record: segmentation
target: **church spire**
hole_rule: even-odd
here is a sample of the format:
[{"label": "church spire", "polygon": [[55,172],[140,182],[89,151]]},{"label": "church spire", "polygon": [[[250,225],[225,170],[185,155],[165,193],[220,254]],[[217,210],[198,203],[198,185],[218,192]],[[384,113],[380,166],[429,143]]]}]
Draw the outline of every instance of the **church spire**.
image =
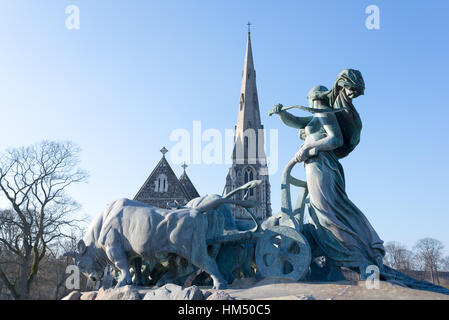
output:
[{"label": "church spire", "polygon": [[[256,81],[256,72],[254,66],[253,54],[252,49],[250,23],[248,23],[248,32],[245,57],[241,83],[240,98],[237,123],[235,127],[235,143],[233,155],[233,163],[226,178],[225,192],[227,193],[244,184],[252,180],[262,180],[262,184],[259,187],[248,194],[249,197],[259,202],[261,205],[254,209],[254,213],[258,219],[265,219],[271,215],[270,187],[266,157],[264,150],[264,131],[261,122]],[[233,216],[237,219],[248,219],[247,213],[241,208],[235,206],[231,206]],[[242,195],[235,194],[233,199],[239,199]]]},{"label": "church spire", "polygon": [[[258,158],[258,146],[262,146],[259,141],[258,135],[259,129],[264,129],[261,123],[256,80],[256,72],[254,66],[254,62],[252,49],[250,28],[251,24],[248,22],[248,28],[247,43],[244,64],[242,75],[242,81],[240,93],[240,97],[238,117],[235,132],[235,141],[236,147],[234,151],[234,159],[244,157],[246,160],[240,159],[240,161],[248,161],[248,153],[251,158]],[[245,137],[249,137],[249,146],[245,142]],[[240,152],[241,155],[236,155],[236,150],[238,154],[238,150],[244,150],[244,152]],[[246,131],[251,128],[253,130]],[[256,136],[256,138],[251,137]]]},{"label": "church spire", "polygon": [[247,44],[244,65],[242,76],[242,82],[240,94],[240,105],[237,126],[237,130],[246,130],[247,128],[260,129],[261,125],[257,91],[256,80],[256,72],[254,66],[253,54],[252,52],[251,35],[248,31]]}]

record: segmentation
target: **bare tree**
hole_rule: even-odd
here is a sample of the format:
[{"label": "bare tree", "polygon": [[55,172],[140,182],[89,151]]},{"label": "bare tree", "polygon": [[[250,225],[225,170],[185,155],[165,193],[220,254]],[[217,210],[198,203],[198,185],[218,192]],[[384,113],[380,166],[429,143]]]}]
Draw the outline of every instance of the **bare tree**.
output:
[{"label": "bare tree", "polygon": [[444,246],[440,241],[432,238],[424,238],[417,242],[414,248],[416,252],[416,257],[418,261],[419,261],[424,272],[429,272],[431,279],[434,284],[440,284],[438,272],[440,265],[441,265]]},{"label": "bare tree", "polygon": [[413,257],[414,255],[412,251],[407,249],[405,246],[397,242],[388,242],[385,246],[386,256],[385,254],[384,263],[393,268],[401,271],[409,275],[414,268]]},{"label": "bare tree", "polygon": [[449,272],[449,256],[446,256],[446,257],[442,259],[441,265],[442,265],[441,269],[444,271]]},{"label": "bare tree", "polygon": [[[55,300],[56,300],[61,298],[69,293],[68,289],[64,286],[67,276],[66,271],[66,267],[73,264],[72,258],[63,256],[64,253],[70,251],[76,251],[78,239],[82,238],[82,234],[84,234],[84,228],[79,230],[73,230],[78,232],[71,233],[70,238],[62,238],[57,241],[52,247],[51,254],[48,260],[51,261],[51,265],[49,265],[48,271],[52,272],[51,285],[52,289],[53,287],[53,291],[50,296]],[[81,277],[82,283],[80,283],[80,288],[86,288],[86,277]]]},{"label": "bare tree", "polygon": [[39,269],[40,264],[48,252],[50,245],[59,239],[70,236],[70,228],[76,228],[78,223],[84,219],[74,219],[73,213],[79,208],[78,204],[67,195],[66,190],[70,185],[87,180],[87,173],[79,168],[79,148],[69,142],[62,143],[45,141],[35,145],[8,150],[0,156],[0,194],[11,204],[11,210],[4,210],[0,216],[0,249],[2,253],[0,263],[0,278],[14,299],[28,299],[30,295],[30,289]]}]

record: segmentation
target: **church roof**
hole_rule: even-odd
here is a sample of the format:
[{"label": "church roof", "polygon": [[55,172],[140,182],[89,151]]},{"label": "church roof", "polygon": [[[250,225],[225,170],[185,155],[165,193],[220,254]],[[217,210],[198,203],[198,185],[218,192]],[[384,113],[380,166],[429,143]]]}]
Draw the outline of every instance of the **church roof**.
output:
[{"label": "church roof", "polygon": [[164,147],[161,151],[163,155],[161,159],[148,177],[143,185],[139,190],[134,198],[136,200],[144,202],[162,207],[166,207],[167,202],[177,201],[182,204],[183,204],[195,197],[199,197],[198,193],[190,180],[185,173],[181,181],[177,177],[166,159],[165,154],[168,150]]},{"label": "church roof", "polygon": [[182,184],[185,190],[191,199],[196,198],[200,196],[184,169],[184,171],[179,178],[180,183]]}]

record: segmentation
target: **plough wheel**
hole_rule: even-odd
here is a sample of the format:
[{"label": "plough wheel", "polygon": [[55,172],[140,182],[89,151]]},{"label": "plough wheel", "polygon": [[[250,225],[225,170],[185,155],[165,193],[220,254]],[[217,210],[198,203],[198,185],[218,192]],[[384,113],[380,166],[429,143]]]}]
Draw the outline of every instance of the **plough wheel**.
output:
[{"label": "plough wheel", "polygon": [[303,279],[308,272],[311,261],[311,252],[310,247],[306,239],[294,229],[286,226],[274,226],[263,231],[263,235],[258,239],[255,250],[257,269],[262,277],[277,277],[291,279],[295,281]]}]

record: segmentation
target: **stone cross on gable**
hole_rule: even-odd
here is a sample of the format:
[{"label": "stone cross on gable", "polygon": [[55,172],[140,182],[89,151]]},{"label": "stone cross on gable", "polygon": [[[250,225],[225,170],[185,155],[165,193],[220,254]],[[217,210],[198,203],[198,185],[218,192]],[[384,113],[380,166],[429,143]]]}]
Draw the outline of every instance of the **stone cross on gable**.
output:
[{"label": "stone cross on gable", "polygon": [[181,166],[184,170],[185,173],[187,167],[189,166],[184,162],[182,166]]},{"label": "stone cross on gable", "polygon": [[168,151],[164,146],[160,151],[163,155],[164,158],[165,156],[165,155]]}]

